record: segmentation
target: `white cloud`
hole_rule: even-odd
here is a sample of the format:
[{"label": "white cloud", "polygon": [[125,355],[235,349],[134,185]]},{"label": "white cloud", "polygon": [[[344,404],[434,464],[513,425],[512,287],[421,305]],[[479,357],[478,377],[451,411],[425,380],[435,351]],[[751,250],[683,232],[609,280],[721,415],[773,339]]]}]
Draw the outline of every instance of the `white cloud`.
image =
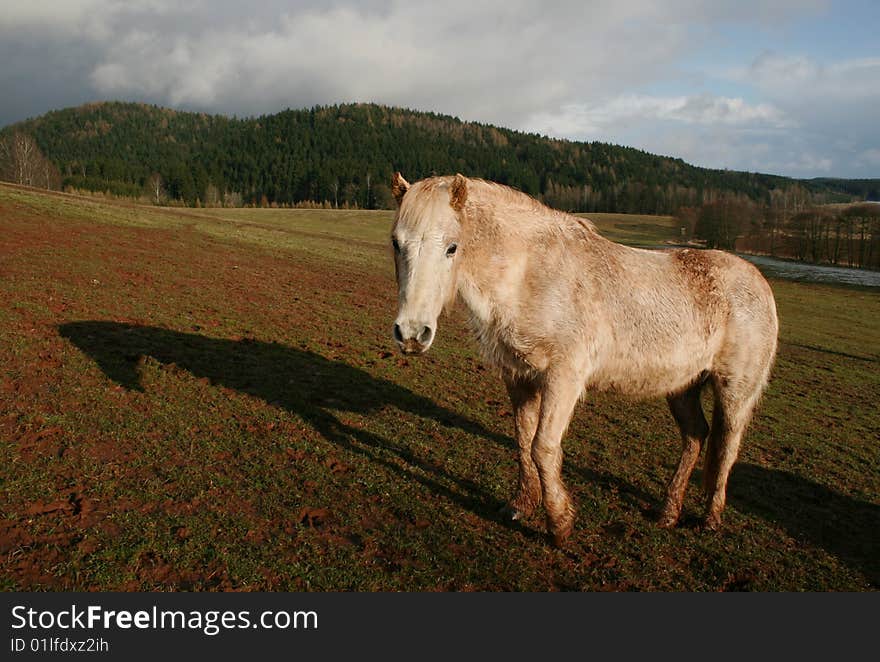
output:
[{"label": "white cloud", "polygon": [[708,167],[811,176],[831,174],[835,163],[832,157],[819,153],[800,133],[800,123],[770,103],[749,104],[740,98],[717,97],[701,94],[690,96],[660,97],[641,95],[624,95],[601,103],[568,105],[555,113],[538,114],[530,118],[530,127],[549,135],[589,140],[597,138],[646,150],[650,152],[680,157],[693,164]]},{"label": "white cloud", "polygon": [[871,154],[880,147],[880,134],[877,130],[877,109],[880,105],[880,58],[857,58],[826,61],[804,55],[765,53],[755,59],[749,67],[734,73],[733,78],[752,85],[757,93],[779,108],[799,126],[800,130],[789,137],[789,144],[799,143],[802,147],[802,158],[783,164],[788,172],[821,174],[860,171],[866,176],[878,176],[877,164],[871,162]]},{"label": "white cloud", "polygon": [[875,125],[876,109],[880,103],[880,58],[860,58],[825,62],[801,55],[797,56],[764,53],[755,59],[751,66],[732,73],[733,79],[752,86],[761,96],[774,104],[807,128],[837,135],[832,140],[839,144],[848,143],[853,145],[867,139],[877,140]]},{"label": "white cloud", "polygon": [[585,104],[567,104],[555,112],[538,113],[527,120],[525,125],[537,131],[560,137],[575,137],[588,138],[592,135],[642,125],[647,122],[670,121],[685,124],[766,126],[776,128],[791,126],[791,122],[776,108],[770,104],[749,104],[740,98],[716,97],[706,94],[687,96],[662,97],[643,95],[623,95],[601,103]]},{"label": "white cloud", "polygon": [[800,99],[804,98],[842,100],[868,99],[880,97],[880,57],[851,59],[826,64],[802,55],[795,56],[765,53],[755,59],[749,68],[735,73],[740,80],[751,82],[771,97],[788,98],[794,96]]}]

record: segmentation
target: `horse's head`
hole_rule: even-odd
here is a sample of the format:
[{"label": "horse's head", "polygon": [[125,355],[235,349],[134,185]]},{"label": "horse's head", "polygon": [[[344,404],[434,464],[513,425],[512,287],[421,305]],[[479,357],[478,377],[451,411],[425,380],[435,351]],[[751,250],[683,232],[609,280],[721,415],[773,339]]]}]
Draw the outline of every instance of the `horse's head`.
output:
[{"label": "horse's head", "polygon": [[430,347],[435,336],[439,316],[445,304],[454,298],[456,291],[457,266],[460,258],[461,221],[463,208],[467,199],[467,181],[463,176],[431,178],[410,185],[398,172],[392,177],[392,192],[399,205],[391,236],[398,288],[399,308],[393,331],[396,342],[405,354],[422,354]]}]

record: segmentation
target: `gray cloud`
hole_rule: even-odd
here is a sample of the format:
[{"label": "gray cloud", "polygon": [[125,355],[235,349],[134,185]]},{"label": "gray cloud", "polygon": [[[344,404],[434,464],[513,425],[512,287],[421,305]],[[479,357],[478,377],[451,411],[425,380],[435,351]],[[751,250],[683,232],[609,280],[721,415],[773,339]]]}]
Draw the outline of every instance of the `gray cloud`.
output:
[{"label": "gray cloud", "polygon": [[[372,101],[442,112],[470,119],[580,139],[610,140],[679,156],[704,165],[779,171],[794,174],[820,174],[838,167],[841,153],[861,154],[849,161],[876,170],[878,144],[857,132],[833,131],[834,118],[844,116],[856,127],[865,121],[861,102],[833,84],[842,71],[829,72],[810,60],[764,55],[729,76],[760,91],[761,102],[700,92],[682,95],[653,95],[637,92],[678,76],[681,62],[693,54],[719,24],[778,25],[821,6],[822,2],[714,2],[707,0],[672,0],[647,4],[625,0],[540,4],[519,0],[483,2],[269,2],[265,3],[142,1],[135,5],[117,0],[73,0],[53,5],[7,0],[0,18],[0,56],[6,64],[0,74],[0,88],[10,91],[0,104],[0,124],[93,99],[137,99],[180,108],[247,115],[275,112],[284,108],[348,101]],[[799,111],[800,86],[784,84],[797,76],[823,81],[837,102],[816,101],[809,112]]]},{"label": "gray cloud", "polygon": [[[543,107],[558,104],[582,90],[593,88],[621,89],[650,80],[676,54],[682,35],[669,28],[634,27],[631,22],[643,19],[633,6],[617,2],[595,2],[588,11],[578,2],[558,6],[552,13],[530,2],[458,3],[425,4],[393,3],[375,9],[364,5],[304,7],[278,14],[271,25],[257,20],[199,25],[151,27],[129,25],[106,43],[88,81],[101,94],[110,96],[140,94],[182,106],[215,108],[238,113],[270,112],[286,105],[297,106],[341,100],[376,101],[448,112],[472,119],[512,124]],[[649,47],[613,52],[607,48],[609,38],[629,43],[636,30],[648,38]]]}]

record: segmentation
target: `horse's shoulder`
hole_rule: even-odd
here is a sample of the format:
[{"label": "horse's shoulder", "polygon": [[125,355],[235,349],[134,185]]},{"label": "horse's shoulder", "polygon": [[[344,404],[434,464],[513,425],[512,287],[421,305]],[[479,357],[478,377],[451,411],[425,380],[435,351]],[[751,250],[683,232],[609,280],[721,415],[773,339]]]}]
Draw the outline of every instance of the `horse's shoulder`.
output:
[{"label": "horse's shoulder", "polygon": [[729,267],[729,258],[736,258],[721,251],[685,248],[669,251],[670,258],[680,278],[692,294],[694,305],[702,312],[710,328],[727,312],[728,306],[724,291],[724,273]]}]

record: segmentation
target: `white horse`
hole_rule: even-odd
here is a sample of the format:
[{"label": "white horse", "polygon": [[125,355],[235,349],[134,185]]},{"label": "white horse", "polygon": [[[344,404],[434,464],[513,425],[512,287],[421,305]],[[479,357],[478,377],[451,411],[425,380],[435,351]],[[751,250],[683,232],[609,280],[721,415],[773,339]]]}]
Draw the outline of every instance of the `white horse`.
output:
[{"label": "white horse", "polygon": [[[562,439],[577,402],[587,389],[607,389],[638,396],[665,396],[681,432],[684,452],[669,485],[659,524],[674,527],[680,515],[685,489],[704,442],[708,439],[703,480],[707,495],[705,525],[712,529],[720,526],[729,472],[736,459],[744,430],[768,380],[777,347],[778,320],[772,291],[755,266],[728,253],[690,249],[653,251],[624,247],[601,237],[589,221],[551,209],[524,194],[501,185],[458,175],[425,179],[412,185],[396,172],[391,186],[399,207],[391,233],[400,304],[393,335],[404,354],[423,354],[432,344],[442,308],[458,298],[465,304],[484,359],[501,372],[514,408],[519,461],[519,486],[505,510],[514,520],[530,513],[543,502],[554,543],[561,545],[571,533],[574,517],[571,500],[561,479]],[[715,404],[710,430],[701,408],[700,393],[706,383],[713,387]]]}]

